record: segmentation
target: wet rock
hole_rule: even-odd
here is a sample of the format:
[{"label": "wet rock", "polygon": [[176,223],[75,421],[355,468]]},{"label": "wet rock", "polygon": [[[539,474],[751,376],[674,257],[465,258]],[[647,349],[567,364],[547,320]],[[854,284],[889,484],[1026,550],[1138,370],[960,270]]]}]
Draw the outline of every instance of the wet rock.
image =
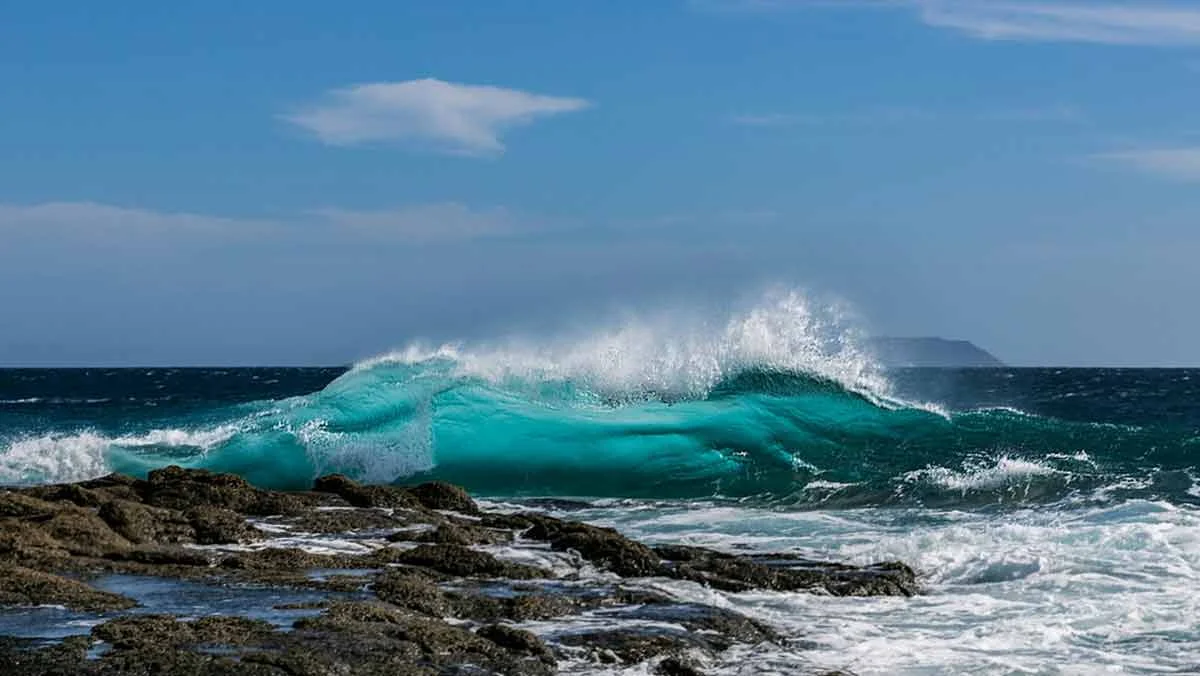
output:
[{"label": "wet rock", "polygon": [[184,516],[193,530],[195,543],[203,545],[232,544],[259,539],[262,534],[250,525],[241,515],[231,510],[220,507],[202,505],[188,509]]},{"label": "wet rock", "polygon": [[536,658],[546,664],[553,665],[556,661],[552,653],[543,641],[531,632],[504,625],[495,624],[482,627],[475,633],[510,652],[527,655]]},{"label": "wet rock", "polygon": [[100,507],[97,514],[112,530],[131,542],[138,544],[168,544],[191,543],[195,541],[195,532],[189,522],[179,512],[150,506],[125,500],[113,500]]},{"label": "wet rock", "polygon": [[220,565],[224,568],[255,570],[282,570],[292,572],[316,569],[332,569],[349,567],[347,561],[339,557],[309,553],[299,549],[268,547],[263,549],[239,553],[222,560]]},{"label": "wet rock", "polygon": [[100,557],[116,552],[128,550],[132,545],[129,541],[112,530],[105,521],[89,510],[71,505],[64,505],[39,527],[64,549],[77,556]]},{"label": "wet rock", "polygon": [[465,490],[460,487],[445,482],[435,481],[406,488],[407,492],[417,499],[424,506],[429,509],[453,511],[471,515],[478,515],[480,511],[477,505]]},{"label": "wet rock", "polygon": [[679,657],[667,657],[660,662],[654,672],[660,676],[704,676],[704,672],[699,669],[691,660]]},{"label": "wet rock", "polygon": [[662,569],[659,556],[647,546],[629,539],[613,529],[593,526],[577,522],[565,521],[539,515],[522,515],[518,517],[530,525],[523,534],[525,538],[546,541],[556,550],[574,550],[584,558],[599,566],[624,577],[642,577],[660,574]]},{"label": "wet rock", "polygon": [[0,491],[0,517],[5,518],[38,519],[47,518],[59,510],[58,506],[39,498],[12,491]]},{"label": "wet rock", "polygon": [[438,589],[434,580],[413,570],[393,569],[384,572],[376,576],[373,583],[373,590],[376,596],[382,600],[398,607],[435,617],[442,617],[448,614],[449,608],[444,594]]},{"label": "wet rock", "polygon": [[203,470],[185,469],[175,466],[151,471],[145,483],[140,485],[143,501],[149,505],[182,511],[202,505],[220,507],[244,514],[263,516],[298,513],[304,509],[306,503],[298,496],[253,488],[245,479],[235,475],[214,473]]},{"label": "wet rock", "polygon": [[604,663],[616,662],[630,664],[642,662],[664,655],[678,655],[688,651],[703,651],[707,649],[707,643],[700,637],[686,633],[663,630],[615,629],[565,635],[558,638],[561,644],[585,649],[592,660]]},{"label": "wet rock", "polygon": [[269,623],[238,617],[207,617],[188,622],[181,621],[172,615],[141,615],[118,618],[97,626],[91,631],[94,637],[107,642],[119,649],[148,645],[177,647],[204,644],[230,646],[243,645],[263,640],[274,633],[274,628]]},{"label": "wet rock", "polygon": [[70,553],[56,540],[42,529],[39,525],[28,522],[8,519],[0,521],[0,560],[18,563],[27,563],[31,565],[54,567],[64,562],[70,557]]},{"label": "wet rock", "polygon": [[211,556],[206,552],[174,546],[164,546],[150,545],[136,547],[117,553],[108,555],[109,560],[125,561],[153,566],[192,567],[207,567],[213,563]]},{"label": "wet rock", "polygon": [[[506,649],[495,642],[437,619],[415,616],[395,608],[366,603],[341,603],[333,606],[319,617],[299,620],[289,638],[307,652],[300,659],[318,664],[334,662],[353,666],[346,673],[362,674],[457,673],[497,673],[517,675],[552,674],[552,667],[540,659],[521,652]],[[296,671],[303,663],[275,660],[275,664],[284,665],[292,673],[342,673],[328,668],[323,672],[305,666],[306,671]],[[297,651],[288,651],[286,660],[295,660]]]},{"label": "wet rock", "polygon": [[502,620],[509,620],[519,622],[550,619],[570,615],[578,612],[588,605],[563,595],[537,593],[533,594],[520,594],[509,596],[490,596],[482,594],[466,594],[453,592],[446,594],[453,614],[457,617],[484,622],[496,622]]},{"label": "wet rock", "polygon": [[372,530],[389,530],[408,523],[406,519],[396,517],[382,510],[370,509],[346,508],[342,509],[313,510],[279,521],[280,525],[284,525],[298,531],[310,533],[339,533]]},{"label": "wet rock", "polygon": [[702,604],[682,603],[660,603],[633,607],[616,612],[612,616],[627,619],[634,619],[681,626],[695,634],[707,649],[720,652],[738,643],[752,645],[779,640],[776,632],[766,625],[734,611]]},{"label": "wet rock", "polygon": [[887,595],[910,596],[918,592],[915,573],[906,565],[894,562],[862,567],[833,563],[807,561],[790,557],[763,557],[759,560],[695,547],[669,545],[656,547],[655,552],[670,563],[665,567],[665,574],[671,577],[693,581],[726,591],[738,592],[759,589],[783,591],[816,591],[838,596],[872,596]]},{"label": "wet rock", "polygon": [[35,640],[0,637],[0,674],[16,676],[62,676],[85,673],[87,654],[90,642],[89,638],[76,636],[67,638],[57,644],[46,646]]},{"label": "wet rock", "polygon": [[136,602],[124,596],[94,589],[85,583],[45,572],[9,565],[0,565],[0,605],[61,605],[75,610],[92,611],[122,610],[136,606]]},{"label": "wet rock", "polygon": [[143,644],[172,645],[181,644],[192,639],[194,635],[189,626],[170,614],[128,616],[108,621],[93,628],[91,632],[93,637],[107,642],[118,648],[130,648]]},{"label": "wet rock", "polygon": [[415,548],[398,554],[397,560],[410,565],[419,566],[457,576],[490,577],[499,577],[515,579],[532,579],[551,576],[549,572],[530,566],[499,561],[491,554],[470,549],[464,546],[448,544],[437,544],[433,545],[421,545]]},{"label": "wet rock", "polygon": [[388,541],[399,542],[413,542],[464,545],[491,544],[498,544],[512,541],[511,532],[496,530],[473,525],[451,523],[447,522],[434,529],[417,532],[401,531],[388,536]]},{"label": "wet rock", "polygon": [[415,508],[420,506],[420,502],[408,492],[398,487],[370,485],[362,485],[343,475],[337,474],[319,478],[314,482],[313,491],[331,493],[341,496],[350,505],[361,508]]}]

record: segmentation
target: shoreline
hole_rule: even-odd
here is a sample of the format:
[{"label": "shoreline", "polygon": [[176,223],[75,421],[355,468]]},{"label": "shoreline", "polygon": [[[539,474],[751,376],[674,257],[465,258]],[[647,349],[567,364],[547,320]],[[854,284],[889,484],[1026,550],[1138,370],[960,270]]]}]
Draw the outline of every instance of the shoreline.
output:
[{"label": "shoreline", "polygon": [[[462,488],[437,481],[408,487],[360,485],[340,475],[319,478],[308,492],[259,490],[237,476],[171,467],[153,471],[143,480],[117,475],[70,484],[0,489],[0,620],[21,612],[35,619],[47,606],[71,620],[73,634],[50,637],[0,635],[0,672],[16,675],[173,673],[188,674],[545,674],[642,668],[646,674],[697,675],[752,646],[790,644],[802,652],[802,641],[726,608],[674,598],[658,582],[684,583],[727,592],[777,591],[849,596],[910,596],[920,591],[913,570],[901,562],[860,567],[779,555],[743,556],[683,545],[647,546],[608,529],[537,513],[483,510]],[[202,607],[189,613],[137,595],[135,580],[162,580],[186,594],[185,584],[224,594],[232,608]],[[305,600],[280,603],[277,595],[300,592]],[[250,589],[277,591],[256,602]]]}]

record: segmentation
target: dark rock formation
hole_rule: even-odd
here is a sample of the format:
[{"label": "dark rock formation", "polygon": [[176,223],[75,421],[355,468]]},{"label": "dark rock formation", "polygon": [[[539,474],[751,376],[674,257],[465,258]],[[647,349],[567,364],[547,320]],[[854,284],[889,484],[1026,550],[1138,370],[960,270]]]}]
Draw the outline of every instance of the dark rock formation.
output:
[{"label": "dark rock formation", "polygon": [[669,545],[656,547],[654,551],[667,562],[664,573],[668,576],[702,583],[721,590],[737,592],[759,589],[783,591],[819,591],[838,596],[913,595],[917,592],[916,576],[912,569],[897,561],[863,568],[845,565],[802,560],[791,557],[765,557],[753,558],[722,553],[696,547]]},{"label": "dark rock formation", "polygon": [[413,496],[424,506],[429,509],[454,511],[470,515],[477,515],[481,512],[473,499],[462,488],[447,483],[434,481],[407,488],[408,492]]},{"label": "dark rock formation", "polygon": [[0,605],[60,605],[73,609],[88,611],[126,610],[136,605],[134,601],[120,595],[97,590],[80,581],[73,580],[49,573],[11,565],[0,565]]},{"label": "dark rock formation", "polygon": [[548,572],[526,565],[502,562],[490,554],[454,544],[425,544],[405,552],[398,557],[399,561],[410,565],[419,566],[456,576],[487,577],[499,577],[513,579],[529,579],[551,576]]},{"label": "dark rock formation", "polygon": [[[909,595],[918,591],[913,571],[899,562],[860,567],[810,561],[784,555],[748,557],[683,546],[648,547],[613,530],[534,513],[486,514],[461,488],[436,482],[411,487],[365,486],[338,475],[317,479],[312,493],[281,493],[257,489],[238,477],[172,467],[152,472],[146,481],[115,475],[77,484],[0,491],[0,607],[54,604],[85,612],[119,613],[136,601],[88,586],[89,576],[115,572],[206,581],[294,587],[355,596],[333,596],[303,606],[323,612],[298,621],[290,631],[241,617],[215,617],[186,621],[167,615],[106,616],[89,637],[74,637],[53,646],[0,637],[0,673],[8,675],[230,674],[296,676],[339,674],[552,674],[557,656],[615,665],[650,662],[658,674],[690,676],[701,673],[689,654],[716,659],[733,646],[782,641],[770,627],[733,611],[677,600],[614,578],[670,577],[735,592],[757,589],[851,595]],[[582,559],[614,575],[599,583],[501,559],[480,548],[499,544],[569,553],[563,561]],[[602,630],[569,632],[544,638],[506,624],[574,617],[590,610],[618,623]],[[272,537],[274,527],[367,543],[358,554],[314,554]],[[257,549],[219,547],[267,539]]]},{"label": "dark rock formation", "polygon": [[659,558],[651,549],[622,535],[614,529],[598,527],[578,522],[566,521],[542,515],[497,515],[484,519],[484,525],[525,529],[522,536],[528,539],[546,541],[556,550],[574,550],[584,558],[599,566],[622,576],[651,576],[659,573],[662,568]]},{"label": "dark rock formation", "polygon": [[330,475],[316,480],[312,489],[317,492],[332,493],[339,496],[352,506],[362,508],[401,508],[410,509],[420,506],[420,502],[406,490],[389,486],[361,485],[342,475]]}]

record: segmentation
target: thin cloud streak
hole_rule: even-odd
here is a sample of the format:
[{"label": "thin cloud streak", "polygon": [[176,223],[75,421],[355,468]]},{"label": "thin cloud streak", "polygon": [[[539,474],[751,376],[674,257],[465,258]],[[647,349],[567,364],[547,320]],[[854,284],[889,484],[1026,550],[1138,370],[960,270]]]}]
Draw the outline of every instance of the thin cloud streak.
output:
[{"label": "thin cloud streak", "polygon": [[215,243],[267,242],[286,237],[290,241],[410,245],[469,242],[477,240],[518,236],[547,229],[546,221],[498,207],[477,209],[457,202],[421,204],[378,210],[329,208],[270,219],[242,218],[190,213],[172,213],[89,202],[55,202],[30,205],[0,204],[0,244],[36,241],[58,246],[93,246],[100,244],[138,248],[150,243],[169,246],[200,242]]},{"label": "thin cloud streak", "polygon": [[1093,1],[981,0],[754,0],[706,0],[693,3],[695,7],[708,10],[762,12],[792,9],[850,9],[879,8],[908,9],[929,26],[953,30],[984,40],[1040,42],[1075,42],[1112,45],[1169,46],[1200,46],[1200,6],[1196,3]]},{"label": "thin cloud streak", "polygon": [[884,107],[867,111],[832,114],[807,114],[780,112],[748,113],[733,115],[728,118],[730,123],[744,127],[774,128],[844,124],[851,125],[895,124],[953,120],[1004,123],[1077,123],[1085,121],[1085,116],[1079,109],[1068,105],[1053,105],[1044,107],[1004,108],[976,112],[964,111],[943,111],[914,107]]},{"label": "thin cloud streak", "polygon": [[395,143],[422,146],[441,152],[471,156],[495,156],[504,152],[503,133],[509,129],[543,118],[588,108],[592,103],[581,98],[552,96],[493,86],[459,84],[428,78],[408,81],[361,84],[328,92],[321,101],[295,110],[282,116],[284,120],[304,129],[326,144],[337,146],[350,146],[379,143]]},{"label": "thin cloud streak", "polygon": [[1092,159],[1119,163],[1138,171],[1152,175],[1177,181],[1194,182],[1200,181],[1200,146],[1188,147],[1134,150],[1095,155]]}]

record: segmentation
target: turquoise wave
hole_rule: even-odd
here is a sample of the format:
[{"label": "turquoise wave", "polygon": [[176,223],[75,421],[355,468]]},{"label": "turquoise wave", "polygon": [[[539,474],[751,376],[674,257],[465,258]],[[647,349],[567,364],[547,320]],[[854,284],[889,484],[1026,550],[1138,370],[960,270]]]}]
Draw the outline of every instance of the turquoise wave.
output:
[{"label": "turquoise wave", "polygon": [[[1195,502],[1200,493],[1193,478],[1200,444],[1195,429],[1154,422],[1191,399],[1165,401],[1150,387],[1143,427],[1075,422],[1002,409],[949,411],[899,400],[837,313],[816,308],[799,293],[773,294],[719,322],[671,313],[570,338],[427,350],[415,347],[357,365],[315,394],[232,406],[176,408],[168,417],[142,417],[113,400],[111,421],[101,425],[92,407],[44,424],[22,410],[8,414],[35,426],[0,440],[0,483],[25,483],[82,479],[112,471],[140,474],[169,463],[239,474],[262,486],[302,490],[321,474],[339,472],[372,484],[443,478],[484,494],[664,498],[753,498],[804,505],[1002,505],[1070,499],[1103,499],[1133,495]],[[1122,391],[1113,393],[1109,408],[1123,408]],[[1095,379],[1077,384],[1086,392]]]},{"label": "turquoise wave", "polygon": [[442,478],[490,495],[555,495],[660,498],[759,497],[776,501],[847,506],[918,503],[928,505],[1027,503],[1095,493],[1164,492],[1188,499],[1197,440],[1177,431],[1060,421],[1002,409],[947,413],[894,401],[812,373],[757,367],[734,371],[696,393],[652,383],[644,387],[606,388],[578,378],[483,376],[467,371],[456,357],[436,357],[411,361],[383,361],[356,368],[313,395],[274,402],[263,402],[223,413],[230,419],[202,446],[137,437],[127,441],[110,440],[105,452],[108,468],[136,474],[170,463],[240,474],[263,487],[305,489],[315,476],[336,471],[376,484]]}]

